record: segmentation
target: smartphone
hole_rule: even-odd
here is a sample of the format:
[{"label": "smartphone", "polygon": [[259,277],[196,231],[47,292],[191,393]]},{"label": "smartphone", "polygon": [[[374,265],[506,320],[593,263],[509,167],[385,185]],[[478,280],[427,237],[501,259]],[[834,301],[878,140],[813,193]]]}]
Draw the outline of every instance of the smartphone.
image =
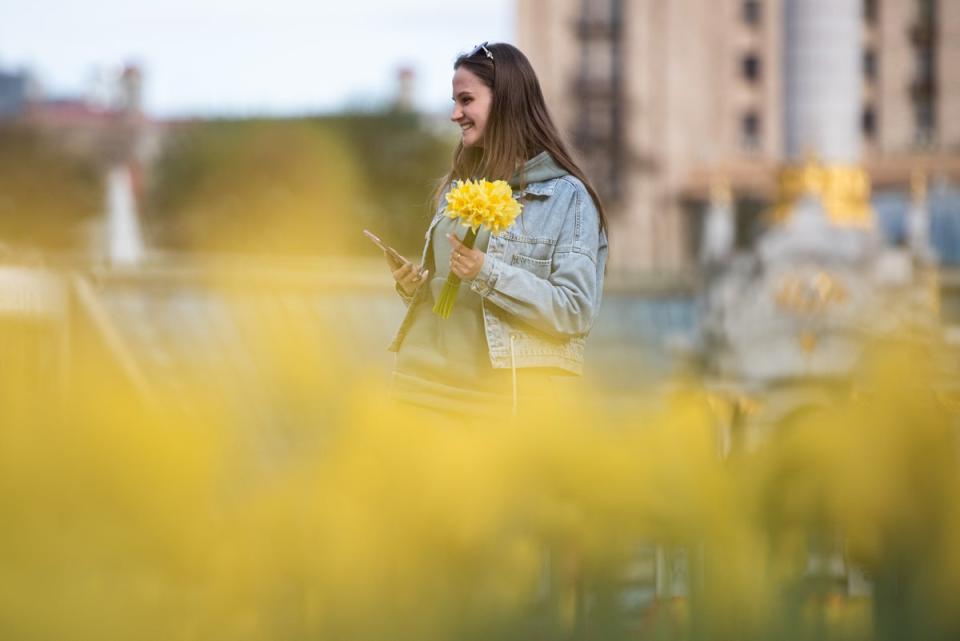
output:
[{"label": "smartphone", "polygon": [[389,256],[394,261],[400,266],[408,262],[409,261],[392,248],[387,245],[378,237],[367,229],[363,230],[363,234],[368,238]]}]

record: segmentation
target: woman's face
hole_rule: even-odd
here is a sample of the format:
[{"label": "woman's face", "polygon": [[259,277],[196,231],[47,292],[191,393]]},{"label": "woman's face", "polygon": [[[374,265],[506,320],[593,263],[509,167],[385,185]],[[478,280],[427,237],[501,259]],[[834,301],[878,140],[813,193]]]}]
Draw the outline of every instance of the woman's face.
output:
[{"label": "woman's face", "polygon": [[450,119],[461,127],[463,145],[467,147],[480,144],[490,111],[492,100],[492,91],[474,74],[464,66],[460,66],[454,73],[452,83],[454,107]]}]

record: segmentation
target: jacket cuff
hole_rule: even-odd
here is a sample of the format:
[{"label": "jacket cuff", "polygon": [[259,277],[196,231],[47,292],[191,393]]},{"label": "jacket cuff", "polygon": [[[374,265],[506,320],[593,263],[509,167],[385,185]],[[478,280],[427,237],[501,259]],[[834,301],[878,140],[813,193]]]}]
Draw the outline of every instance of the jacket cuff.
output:
[{"label": "jacket cuff", "polygon": [[485,254],[483,264],[477,276],[471,281],[470,286],[471,290],[483,297],[488,296],[494,289],[500,274],[499,264],[499,259]]}]

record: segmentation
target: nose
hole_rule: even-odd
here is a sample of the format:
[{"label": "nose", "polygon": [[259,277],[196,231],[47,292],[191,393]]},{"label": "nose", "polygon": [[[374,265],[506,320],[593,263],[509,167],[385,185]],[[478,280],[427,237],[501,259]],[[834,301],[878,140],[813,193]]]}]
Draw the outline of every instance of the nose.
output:
[{"label": "nose", "polygon": [[450,120],[455,122],[459,120],[463,117],[462,108],[461,110],[460,105],[455,103],[453,107]]}]

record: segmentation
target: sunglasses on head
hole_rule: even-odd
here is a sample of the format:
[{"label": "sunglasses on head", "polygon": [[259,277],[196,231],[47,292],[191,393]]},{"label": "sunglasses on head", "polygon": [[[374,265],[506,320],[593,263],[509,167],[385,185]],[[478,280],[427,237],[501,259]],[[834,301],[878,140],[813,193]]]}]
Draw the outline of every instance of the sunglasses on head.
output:
[{"label": "sunglasses on head", "polygon": [[490,60],[494,60],[493,54],[491,52],[487,47],[488,41],[483,42],[475,47],[467,54],[467,58],[471,58],[476,55],[482,51]]}]

